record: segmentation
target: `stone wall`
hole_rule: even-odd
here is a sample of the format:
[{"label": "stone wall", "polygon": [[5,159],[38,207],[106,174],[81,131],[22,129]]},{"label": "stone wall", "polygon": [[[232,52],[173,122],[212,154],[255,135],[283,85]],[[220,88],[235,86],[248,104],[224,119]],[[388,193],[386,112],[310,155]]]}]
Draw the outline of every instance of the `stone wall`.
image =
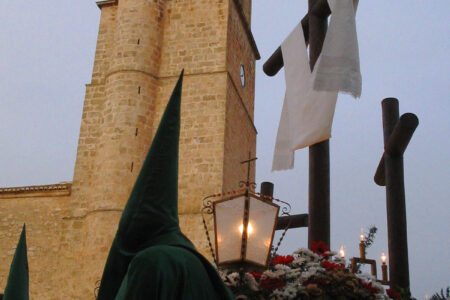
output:
[{"label": "stone wall", "polygon": [[59,243],[61,232],[61,217],[70,196],[70,183],[62,184],[19,188],[0,188],[0,293],[2,293],[7,281],[10,266],[19,238],[24,223],[26,223],[26,235],[27,239],[30,282],[30,292],[34,299],[47,299],[42,295],[52,295],[55,288],[54,274],[62,271],[55,258],[59,256]]}]

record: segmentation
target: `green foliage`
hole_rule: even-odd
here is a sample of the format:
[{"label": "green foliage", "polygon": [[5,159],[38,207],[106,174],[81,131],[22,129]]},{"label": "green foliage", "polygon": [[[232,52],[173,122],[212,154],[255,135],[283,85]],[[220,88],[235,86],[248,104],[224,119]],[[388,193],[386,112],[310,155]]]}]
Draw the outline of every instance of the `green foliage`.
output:
[{"label": "green foliage", "polygon": [[365,246],[365,254],[367,254],[367,248],[368,248],[374,243],[375,237],[376,234],[378,229],[377,228],[375,225],[372,225],[369,229],[369,231],[365,238],[364,244]]},{"label": "green foliage", "polygon": [[430,300],[446,300],[450,299],[450,287],[447,287],[444,295],[444,289],[441,289],[439,294],[439,292],[438,292],[433,295]]}]

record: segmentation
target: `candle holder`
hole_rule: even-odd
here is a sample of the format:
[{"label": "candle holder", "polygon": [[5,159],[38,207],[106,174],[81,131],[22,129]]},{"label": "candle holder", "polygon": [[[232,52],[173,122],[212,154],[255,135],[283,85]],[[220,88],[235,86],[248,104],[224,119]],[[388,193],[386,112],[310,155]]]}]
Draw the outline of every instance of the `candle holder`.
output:
[{"label": "candle holder", "polygon": [[[365,256],[365,251],[361,251],[361,249],[364,250],[364,242],[365,241],[361,240],[360,245],[360,255],[365,257],[355,257],[351,258],[351,269],[353,273],[356,273],[358,264],[367,264],[371,266],[371,275],[377,278],[377,271],[376,260],[372,259],[367,259]],[[382,274],[382,278],[381,280],[377,279],[377,281],[384,285],[389,285],[390,283],[388,279],[386,259],[387,259],[386,255],[382,252],[381,259],[382,263],[381,268]]]},{"label": "candle holder", "polygon": [[359,257],[355,257],[351,258],[352,267],[352,271],[354,274],[357,270],[357,264],[366,264],[371,265],[371,275],[375,277],[375,278],[377,277],[377,273],[376,260],[372,259],[363,258]]},{"label": "candle holder", "polygon": [[365,259],[366,259],[366,256],[365,251],[366,247],[365,242],[366,238],[363,227],[362,229],[361,227],[360,241],[359,246],[360,254],[360,258]]},{"label": "candle holder", "polygon": [[386,263],[387,257],[384,252],[383,254],[382,252],[381,258],[380,256],[382,263],[381,267],[382,273],[382,280],[380,280],[380,284],[381,283],[385,285],[389,285],[389,283],[387,271],[387,265]]},{"label": "candle holder", "polygon": [[364,240],[361,240],[359,244],[360,256],[361,259],[366,259],[365,250],[365,244]]}]

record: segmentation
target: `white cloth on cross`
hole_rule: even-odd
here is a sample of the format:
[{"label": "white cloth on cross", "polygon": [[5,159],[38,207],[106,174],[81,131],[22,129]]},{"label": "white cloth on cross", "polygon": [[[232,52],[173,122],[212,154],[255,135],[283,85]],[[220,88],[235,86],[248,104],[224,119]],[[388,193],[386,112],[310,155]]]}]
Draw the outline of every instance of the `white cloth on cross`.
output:
[{"label": "white cloth on cross", "polygon": [[358,0],[328,0],[332,14],[329,29],[325,39],[321,54],[312,73],[311,74],[302,25],[300,23],[286,39],[281,46],[284,64],[286,83],[286,91],[276,141],[272,170],[292,169],[294,165],[294,151],[331,138],[331,130],[338,91],[352,94],[355,98],[361,95],[361,79],[359,63],[359,55],[356,32],[355,16]]},{"label": "white cloth on cross", "polygon": [[355,98],[361,97],[362,82],[360,70],[359,50],[358,46],[355,17],[358,0],[328,0],[329,5],[332,13],[328,30],[323,45],[320,61],[317,62],[317,71],[314,81],[314,89],[318,91],[338,91],[350,94]]},{"label": "white cloth on cross", "polygon": [[292,169],[294,165],[294,151],[330,138],[331,128],[337,97],[337,92],[317,91],[313,90],[313,84],[314,74],[311,73],[309,63],[303,31],[302,27],[300,23],[281,45],[284,64],[286,83],[286,91],[276,142],[272,170],[277,170]]}]

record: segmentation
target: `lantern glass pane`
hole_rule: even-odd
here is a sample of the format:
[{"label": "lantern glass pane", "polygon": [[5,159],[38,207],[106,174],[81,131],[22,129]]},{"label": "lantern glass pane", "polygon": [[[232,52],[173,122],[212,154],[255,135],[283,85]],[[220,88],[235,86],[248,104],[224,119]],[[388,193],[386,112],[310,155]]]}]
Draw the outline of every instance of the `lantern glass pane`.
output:
[{"label": "lantern glass pane", "polygon": [[218,263],[222,263],[241,259],[242,234],[240,231],[240,226],[243,222],[245,199],[246,197],[242,196],[237,198],[229,200],[216,202],[215,204],[216,240]]},{"label": "lantern glass pane", "polygon": [[275,227],[276,218],[278,214],[279,207],[270,203],[265,202],[255,198],[250,198],[249,213],[248,238],[246,260],[262,265],[266,265],[267,259],[272,242]]}]

